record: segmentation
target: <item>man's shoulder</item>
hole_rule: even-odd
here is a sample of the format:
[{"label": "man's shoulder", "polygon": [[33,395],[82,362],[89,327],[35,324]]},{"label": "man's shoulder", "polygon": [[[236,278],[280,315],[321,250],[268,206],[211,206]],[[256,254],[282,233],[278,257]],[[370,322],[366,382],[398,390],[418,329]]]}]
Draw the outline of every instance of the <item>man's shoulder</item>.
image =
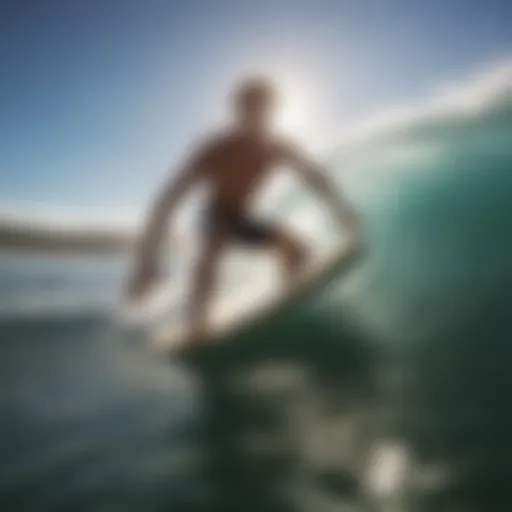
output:
[{"label": "man's shoulder", "polygon": [[219,150],[226,146],[232,138],[232,134],[225,130],[219,130],[213,131],[212,131],[200,137],[196,144],[196,145],[202,153],[210,154]]},{"label": "man's shoulder", "polygon": [[[234,130],[225,129],[212,131],[202,136],[198,141],[196,145],[202,155],[214,155],[231,149],[233,145],[238,146],[239,143],[245,139],[244,134]],[[285,158],[297,152],[299,145],[293,139],[276,135],[270,135],[257,144],[261,144],[261,149],[267,148],[264,151],[269,151],[278,158]]]},{"label": "man's shoulder", "polygon": [[218,144],[220,138],[220,134],[214,131],[210,132],[204,133],[196,138],[195,143],[196,147],[203,149],[210,148]]}]

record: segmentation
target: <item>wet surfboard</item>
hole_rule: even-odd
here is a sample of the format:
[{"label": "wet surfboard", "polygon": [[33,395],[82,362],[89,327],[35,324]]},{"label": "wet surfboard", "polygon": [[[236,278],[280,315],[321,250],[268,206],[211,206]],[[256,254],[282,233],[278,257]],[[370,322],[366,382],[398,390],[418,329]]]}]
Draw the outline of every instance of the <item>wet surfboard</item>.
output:
[{"label": "wet surfboard", "polygon": [[362,252],[362,242],[353,242],[320,258],[306,268],[292,285],[276,294],[262,305],[255,307],[244,313],[236,312],[233,302],[243,300],[236,297],[232,300],[227,300],[216,309],[209,319],[207,332],[198,340],[190,338],[187,334],[187,327],[184,322],[176,320],[162,328],[155,330],[150,341],[154,349],[170,353],[178,352],[193,346],[207,346],[220,343],[228,337],[230,338],[249,330],[260,323],[271,319],[273,315],[279,314],[282,310],[320,291],[333,281],[338,279],[351,268],[353,263],[357,261]]}]

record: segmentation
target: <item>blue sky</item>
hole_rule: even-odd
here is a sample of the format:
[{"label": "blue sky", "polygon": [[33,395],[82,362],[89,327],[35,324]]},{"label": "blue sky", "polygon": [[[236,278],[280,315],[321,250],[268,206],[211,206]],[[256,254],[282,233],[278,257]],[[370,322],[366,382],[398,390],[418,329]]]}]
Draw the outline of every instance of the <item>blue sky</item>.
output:
[{"label": "blue sky", "polygon": [[512,2],[492,0],[384,0],[253,0],[3,0],[0,9],[0,59],[3,64],[0,82],[0,203],[55,206],[71,209],[139,211],[165,175],[168,165],[177,161],[193,140],[212,126],[226,105],[226,95],[233,80],[248,71],[273,71],[306,96],[307,108],[296,105],[296,116],[317,139],[387,106],[415,101],[436,87],[452,81],[512,53]]}]

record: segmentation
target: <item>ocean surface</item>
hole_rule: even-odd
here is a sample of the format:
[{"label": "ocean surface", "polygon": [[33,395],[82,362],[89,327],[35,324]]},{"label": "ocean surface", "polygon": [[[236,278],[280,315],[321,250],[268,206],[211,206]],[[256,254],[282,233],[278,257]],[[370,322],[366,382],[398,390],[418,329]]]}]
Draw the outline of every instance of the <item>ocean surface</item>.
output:
[{"label": "ocean surface", "polygon": [[[221,346],[196,350],[177,358],[151,352],[141,331],[128,331],[116,321],[115,310],[128,262],[114,259],[47,258],[15,254],[0,255],[0,510],[41,511],[334,511],[504,511],[512,509],[512,415],[509,410],[512,387],[512,71],[509,66],[492,71],[422,105],[391,112],[353,138],[344,138],[327,160],[363,216],[368,251],[350,272],[320,292]],[[309,229],[322,238],[333,233],[329,222],[313,215],[304,192],[294,191],[285,202],[286,214],[310,220]],[[176,296],[174,315],[183,302],[180,287],[172,282],[169,287]],[[234,292],[245,282],[238,276],[228,285]]]}]

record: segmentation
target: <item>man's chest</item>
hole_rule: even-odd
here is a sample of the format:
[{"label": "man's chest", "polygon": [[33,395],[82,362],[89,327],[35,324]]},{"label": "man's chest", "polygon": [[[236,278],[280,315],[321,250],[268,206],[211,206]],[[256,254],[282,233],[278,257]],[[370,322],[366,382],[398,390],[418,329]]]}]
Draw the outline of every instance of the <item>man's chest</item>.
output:
[{"label": "man's chest", "polygon": [[228,147],[217,155],[217,157],[213,163],[216,181],[233,184],[243,185],[247,186],[251,184],[255,184],[265,177],[274,165],[274,158],[271,149],[257,145],[244,144],[243,145]]}]

